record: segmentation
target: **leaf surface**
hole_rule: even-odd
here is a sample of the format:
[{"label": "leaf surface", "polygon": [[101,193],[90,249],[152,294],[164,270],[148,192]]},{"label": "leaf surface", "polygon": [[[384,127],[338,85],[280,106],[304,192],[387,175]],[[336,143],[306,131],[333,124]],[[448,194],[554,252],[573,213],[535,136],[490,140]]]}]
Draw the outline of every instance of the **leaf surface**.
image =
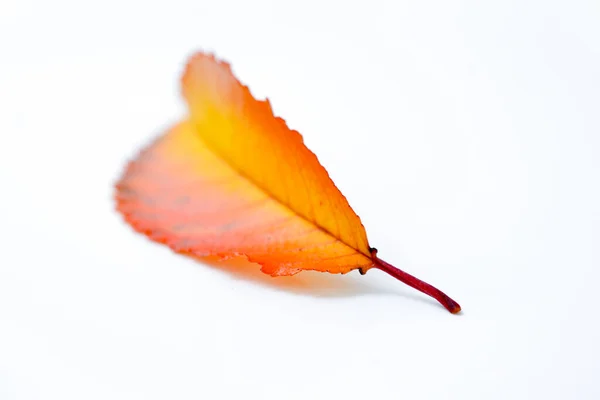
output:
[{"label": "leaf surface", "polygon": [[[284,120],[274,116],[269,101],[257,101],[247,88],[234,76],[229,65],[209,54],[198,53],[189,60],[182,78],[182,91],[188,105],[189,115],[144,150],[130,163],[116,186],[117,208],[135,229],[179,252],[201,256],[217,256],[223,259],[242,256],[261,265],[261,270],[273,276],[292,275],[306,269],[341,274],[359,268],[362,274],[374,266],[443,302],[453,301],[439,291],[377,258],[375,249],[370,248],[365,230],[359,218],[316,157],[304,144],[299,133],[288,128]],[[453,313],[461,308],[455,304],[443,304]]]}]

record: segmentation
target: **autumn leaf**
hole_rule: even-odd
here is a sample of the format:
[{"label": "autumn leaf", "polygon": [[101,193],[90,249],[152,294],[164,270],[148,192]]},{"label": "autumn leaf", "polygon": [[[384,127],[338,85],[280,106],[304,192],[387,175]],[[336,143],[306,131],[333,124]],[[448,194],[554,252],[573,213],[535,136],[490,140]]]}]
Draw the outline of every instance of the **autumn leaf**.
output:
[{"label": "autumn leaf", "polygon": [[260,264],[262,272],[275,276],[293,275],[305,270],[335,273],[345,273],[357,269],[363,274],[372,268],[378,268],[436,299],[452,313],[460,312],[460,306],[440,291],[378,258],[376,249],[370,247],[365,230],[359,218],[316,157],[304,144],[301,135],[288,127],[283,119],[274,116],[269,101],[257,101],[247,88],[236,79],[229,65],[210,54],[198,53],[190,59],[182,78],[182,90],[190,115],[141,152],[128,166],[116,186],[117,208],[134,228],[156,241],[164,243],[176,251],[201,257],[216,256],[221,259],[243,256],[252,262]]}]

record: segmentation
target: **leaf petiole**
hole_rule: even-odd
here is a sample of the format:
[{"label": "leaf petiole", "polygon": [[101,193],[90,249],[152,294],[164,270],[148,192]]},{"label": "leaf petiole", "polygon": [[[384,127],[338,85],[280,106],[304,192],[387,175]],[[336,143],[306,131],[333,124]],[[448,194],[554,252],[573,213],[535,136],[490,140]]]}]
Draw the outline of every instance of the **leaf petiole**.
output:
[{"label": "leaf petiole", "polygon": [[431,285],[401,270],[382,260],[377,257],[377,249],[371,247],[371,255],[374,265],[372,266],[394,277],[404,283],[434,298],[450,312],[455,315],[460,312],[461,308],[459,304],[444,293]]}]

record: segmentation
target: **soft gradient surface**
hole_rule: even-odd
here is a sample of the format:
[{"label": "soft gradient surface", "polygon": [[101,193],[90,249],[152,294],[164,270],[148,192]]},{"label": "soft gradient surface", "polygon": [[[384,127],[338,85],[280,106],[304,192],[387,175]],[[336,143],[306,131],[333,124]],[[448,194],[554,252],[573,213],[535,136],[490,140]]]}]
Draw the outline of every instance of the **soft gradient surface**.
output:
[{"label": "soft gradient surface", "polygon": [[[0,201],[0,399],[5,400],[366,400],[600,400],[600,331],[597,284],[600,280],[600,43],[600,2],[593,0],[549,1],[377,1],[369,2],[241,0],[148,2],[142,1],[7,0],[0,7],[0,181],[2,185]],[[446,289],[465,307],[459,318],[443,311],[434,301],[374,269],[365,275],[306,272],[274,279],[254,263],[199,263],[133,232],[114,209],[114,185],[134,152],[186,114],[177,81],[186,55],[198,47],[219,51],[257,98],[270,97],[274,111],[300,132],[358,215],[382,258]]]}]

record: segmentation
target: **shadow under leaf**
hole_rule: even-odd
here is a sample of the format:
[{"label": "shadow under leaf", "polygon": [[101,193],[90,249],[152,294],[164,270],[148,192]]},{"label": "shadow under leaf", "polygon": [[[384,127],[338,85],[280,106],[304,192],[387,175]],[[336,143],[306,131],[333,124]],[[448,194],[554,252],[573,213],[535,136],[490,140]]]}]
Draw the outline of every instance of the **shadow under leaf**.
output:
[{"label": "shadow under leaf", "polygon": [[200,257],[187,255],[196,261],[217,271],[225,273],[234,279],[247,281],[259,285],[263,285],[267,287],[300,295],[306,295],[316,297],[350,297],[362,295],[380,294],[401,296],[414,301],[418,301],[438,305],[438,303],[416,293],[403,293],[403,289],[396,290],[382,285],[378,285],[368,281],[368,276],[360,276],[357,270],[355,274],[332,274],[315,271],[304,271],[292,276],[273,277],[260,271],[260,265],[248,261],[242,257],[222,260],[217,257]]}]

